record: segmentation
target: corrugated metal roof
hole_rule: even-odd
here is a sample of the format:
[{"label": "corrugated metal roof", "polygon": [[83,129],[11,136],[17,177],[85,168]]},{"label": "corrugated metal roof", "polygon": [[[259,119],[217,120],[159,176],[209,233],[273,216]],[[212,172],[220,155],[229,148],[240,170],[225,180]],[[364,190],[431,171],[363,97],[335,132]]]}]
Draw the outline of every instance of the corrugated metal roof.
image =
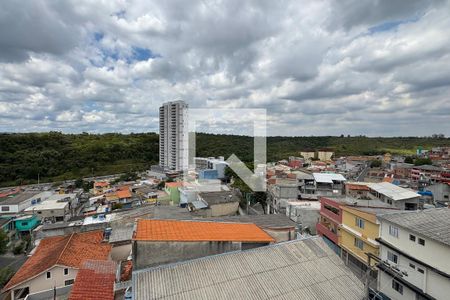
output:
[{"label": "corrugated metal roof", "polygon": [[380,183],[370,183],[368,184],[369,188],[373,190],[390,198],[395,201],[413,198],[417,198],[421,196],[420,195],[410,190],[402,188],[391,183],[387,182],[382,182]]},{"label": "corrugated metal roof", "polygon": [[398,225],[418,234],[445,244],[450,246],[450,209],[446,208],[431,208],[420,211],[404,211],[392,214],[388,214],[379,216],[380,220],[385,220]]},{"label": "corrugated metal roof", "polygon": [[326,183],[332,183],[334,179],[334,181],[345,181],[346,179],[343,175],[334,173],[313,173],[314,180],[317,182]]},{"label": "corrugated metal roof", "polygon": [[222,254],[133,272],[133,293],[136,300],[141,299],[362,299],[364,294],[362,284],[344,264],[340,258],[325,244],[321,238],[316,237],[303,240],[298,240],[255,249],[246,251]]}]

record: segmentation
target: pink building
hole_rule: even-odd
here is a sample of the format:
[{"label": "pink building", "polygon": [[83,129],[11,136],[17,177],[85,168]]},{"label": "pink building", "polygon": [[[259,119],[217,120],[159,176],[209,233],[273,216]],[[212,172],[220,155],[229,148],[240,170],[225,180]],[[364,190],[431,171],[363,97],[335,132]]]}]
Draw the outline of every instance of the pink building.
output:
[{"label": "pink building", "polygon": [[342,222],[342,211],[341,206],[345,205],[341,200],[337,199],[333,199],[322,197],[320,199],[321,204],[320,213],[320,218],[316,228],[318,234],[325,237],[334,243],[334,244],[339,245],[339,227]]}]

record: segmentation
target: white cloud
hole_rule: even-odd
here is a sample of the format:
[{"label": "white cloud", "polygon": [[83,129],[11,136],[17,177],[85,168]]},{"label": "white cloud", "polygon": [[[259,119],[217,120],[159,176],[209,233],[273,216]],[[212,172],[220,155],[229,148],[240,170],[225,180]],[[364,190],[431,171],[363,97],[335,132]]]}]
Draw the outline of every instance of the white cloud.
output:
[{"label": "white cloud", "polygon": [[[47,130],[107,132],[154,131],[158,129],[157,114],[160,103],[177,98],[185,99],[192,107],[241,108],[266,108],[269,115],[269,135],[317,135],[342,134],[395,135],[422,135],[440,132],[450,135],[450,72],[449,1],[437,1],[273,1],[132,1],[109,1],[25,2],[18,10],[15,1],[4,1],[0,15],[0,131],[43,131]],[[218,120],[211,130],[231,133],[235,127],[231,122],[228,127]]]}]

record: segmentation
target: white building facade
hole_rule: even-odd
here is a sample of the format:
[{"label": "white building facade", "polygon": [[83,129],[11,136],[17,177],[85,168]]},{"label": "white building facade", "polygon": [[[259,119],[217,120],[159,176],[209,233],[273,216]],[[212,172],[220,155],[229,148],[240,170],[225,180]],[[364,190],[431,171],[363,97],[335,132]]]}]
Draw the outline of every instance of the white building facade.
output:
[{"label": "white building facade", "polygon": [[187,113],[188,105],[182,100],[164,103],[160,108],[160,128],[159,145],[160,149],[159,156],[159,165],[166,170],[183,171],[188,169],[188,126]]},{"label": "white building facade", "polygon": [[449,299],[450,289],[450,210],[445,208],[411,212],[402,212],[380,216],[380,240],[380,259],[385,262],[380,264],[378,275],[378,290],[391,299],[411,300],[422,299]]}]

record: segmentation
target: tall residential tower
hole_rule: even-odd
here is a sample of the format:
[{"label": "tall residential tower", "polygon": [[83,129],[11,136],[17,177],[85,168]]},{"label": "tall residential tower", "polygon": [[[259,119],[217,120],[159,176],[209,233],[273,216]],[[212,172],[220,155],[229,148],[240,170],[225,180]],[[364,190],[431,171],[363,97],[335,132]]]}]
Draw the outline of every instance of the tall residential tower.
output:
[{"label": "tall residential tower", "polygon": [[188,169],[188,132],[187,113],[188,105],[182,100],[164,103],[160,108],[159,114],[160,116],[160,128],[159,145],[160,149],[159,158],[159,163],[161,167],[167,170],[184,171]]}]

